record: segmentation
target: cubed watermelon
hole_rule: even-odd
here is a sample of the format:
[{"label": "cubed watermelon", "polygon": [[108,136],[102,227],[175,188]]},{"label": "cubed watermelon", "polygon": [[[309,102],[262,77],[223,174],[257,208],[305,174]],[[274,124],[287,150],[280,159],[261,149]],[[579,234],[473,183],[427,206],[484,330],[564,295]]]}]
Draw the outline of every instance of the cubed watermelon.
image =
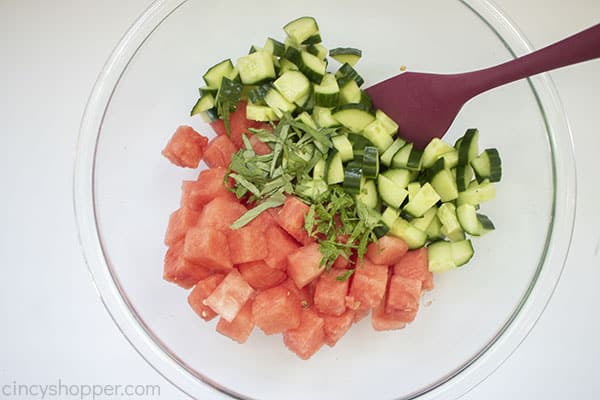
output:
[{"label": "cubed watermelon", "polygon": [[183,207],[171,213],[164,241],[167,246],[170,246],[182,240],[188,230],[196,225],[199,218],[200,213],[187,207]]},{"label": "cubed watermelon", "polygon": [[197,227],[189,229],[186,235],[184,245],[184,255],[185,259],[193,263],[201,265],[216,271],[229,272],[233,267],[230,256],[227,238],[226,234],[218,229],[212,228]]},{"label": "cubed watermelon", "polygon": [[299,242],[306,245],[312,241],[304,227],[305,217],[309,210],[310,207],[294,196],[288,196],[282,208],[280,209],[276,219],[280,226],[288,233]]},{"label": "cubed watermelon", "polygon": [[259,229],[261,227],[251,226],[248,225],[241,228],[228,231],[228,240],[231,259],[234,264],[244,263],[253,261],[262,260],[267,256],[268,251],[266,242],[262,237],[263,232]]},{"label": "cubed watermelon", "polygon": [[387,285],[388,275],[388,266],[384,265],[374,264],[365,258],[362,263],[358,264],[352,277],[352,282],[350,288],[349,294],[362,304],[361,306],[372,308],[378,305],[384,297]]},{"label": "cubed watermelon", "polygon": [[184,242],[182,240],[169,247],[165,255],[163,279],[176,284],[186,289],[190,288],[199,281],[207,277],[212,274],[212,271],[204,266],[195,264],[185,259],[183,255]]},{"label": "cubed watermelon", "polygon": [[341,255],[336,258],[336,259],[332,265],[332,268],[339,269],[346,269],[350,267],[351,263],[349,259]]},{"label": "cubed watermelon", "polygon": [[405,327],[406,323],[394,315],[385,312],[385,300],[382,300],[378,306],[374,309],[371,318],[372,327],[378,331],[401,329]]},{"label": "cubed watermelon", "polygon": [[354,321],[354,311],[349,309],[339,316],[327,315],[321,315],[324,321],[325,343],[332,347],[338,342],[340,338],[344,336],[345,334],[350,328]]},{"label": "cubed watermelon", "polygon": [[189,126],[179,126],[161,153],[174,164],[181,167],[197,168],[208,145],[208,138],[201,135]]},{"label": "cubed watermelon", "polygon": [[424,291],[428,291],[432,290],[434,286],[433,277],[433,273],[427,271],[425,280],[423,281],[422,282],[422,290]]},{"label": "cubed watermelon", "polygon": [[408,249],[406,242],[399,238],[387,235],[377,239],[379,240],[368,245],[366,255],[372,263],[383,265],[388,265],[396,263],[404,256]]},{"label": "cubed watermelon", "polygon": [[418,311],[422,284],[420,280],[416,279],[407,278],[397,275],[393,275],[390,280],[388,291],[385,312],[390,313],[396,311]]},{"label": "cubed watermelon", "polygon": [[265,334],[269,335],[279,333],[298,327],[300,324],[302,307],[295,296],[292,295],[289,289],[282,284],[265,290],[258,293],[254,300],[252,310],[252,318],[255,323]]},{"label": "cubed watermelon", "polygon": [[289,255],[287,257],[287,273],[294,281],[298,288],[302,288],[320,275],[325,269],[320,263],[323,256],[317,243],[312,243],[299,248]]},{"label": "cubed watermelon", "polygon": [[286,287],[296,302],[303,308],[310,307],[314,305],[314,281],[301,289],[299,289],[291,278],[289,278],[281,284]]},{"label": "cubed watermelon", "polygon": [[346,311],[345,299],[348,293],[349,279],[341,280],[336,279],[345,273],[345,270],[330,269],[332,270],[322,273],[317,281],[314,296],[314,301],[315,307],[320,313],[337,316],[341,315]]},{"label": "cubed watermelon", "polygon": [[397,262],[395,264],[393,268],[395,274],[406,278],[417,279],[422,281],[426,280],[429,272],[428,267],[428,261],[427,248],[424,247],[419,249],[409,251]]},{"label": "cubed watermelon", "polygon": [[275,221],[271,214],[266,211],[263,211],[255,218],[246,225],[257,228],[262,234],[268,229],[272,226],[278,226]]},{"label": "cubed watermelon", "polygon": [[244,280],[238,270],[234,269],[227,274],[224,280],[220,283],[206,300],[206,304],[230,323],[234,319],[243,306],[254,293],[254,289]]},{"label": "cubed watermelon", "polygon": [[227,169],[223,167],[215,167],[201,171],[195,184],[191,187],[189,195],[191,204],[203,206],[217,197],[225,197],[233,201],[236,201],[236,197],[228,188],[225,183],[225,177]]},{"label": "cubed watermelon", "polygon": [[226,231],[230,231],[230,225],[248,211],[244,206],[235,200],[224,197],[217,197],[204,206],[199,216],[196,227],[207,229],[212,228],[219,230]]},{"label": "cubed watermelon", "polygon": [[268,248],[268,253],[264,260],[270,267],[286,271],[287,266],[287,256],[297,250],[301,246],[281,228],[277,225],[272,225],[265,232],[265,238]]},{"label": "cubed watermelon", "polygon": [[217,167],[223,167],[227,168],[231,162],[233,154],[237,153],[237,149],[227,135],[222,135],[214,138],[209,142],[204,152],[203,159],[207,166],[212,168]]},{"label": "cubed watermelon", "polygon": [[278,269],[271,268],[264,261],[261,260],[257,261],[249,262],[238,265],[238,269],[243,277],[254,289],[261,290],[276,286],[286,280],[287,276],[285,272]]},{"label": "cubed watermelon", "polygon": [[324,321],[316,312],[311,309],[304,309],[302,312],[300,325],[296,328],[285,331],[283,335],[283,339],[286,346],[304,360],[308,359],[320,349],[325,342]]},{"label": "cubed watermelon", "polygon": [[205,303],[207,298],[223,280],[226,276],[223,274],[213,274],[206,278],[197,282],[193,289],[188,296],[188,302],[192,308],[200,317],[206,321],[213,319],[218,314]]},{"label": "cubed watermelon", "polygon": [[254,327],[254,323],[252,319],[252,300],[248,300],[241,309],[236,316],[230,323],[225,318],[221,317],[218,322],[216,328],[217,331],[222,334],[241,344],[246,342]]}]

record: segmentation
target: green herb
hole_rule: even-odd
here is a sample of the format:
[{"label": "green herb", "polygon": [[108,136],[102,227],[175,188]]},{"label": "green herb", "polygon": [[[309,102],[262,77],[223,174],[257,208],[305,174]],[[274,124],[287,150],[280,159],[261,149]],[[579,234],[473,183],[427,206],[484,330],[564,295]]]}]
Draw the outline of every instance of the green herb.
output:
[{"label": "green herb", "polygon": [[285,197],[281,194],[276,194],[266,200],[255,207],[248,211],[237,220],[230,226],[233,229],[239,229],[247,224],[263,212],[268,209],[277,207],[281,205],[285,202]]},{"label": "green herb", "polygon": [[222,116],[228,137],[230,135],[230,113],[235,111],[238,104],[241,98],[243,87],[241,83],[231,80],[224,76],[222,79],[221,85],[217,93],[215,101],[217,109],[217,113]]},{"label": "green herb", "polygon": [[339,281],[345,281],[349,279],[350,277],[355,271],[354,269],[350,269],[343,274],[336,277],[336,280]]}]

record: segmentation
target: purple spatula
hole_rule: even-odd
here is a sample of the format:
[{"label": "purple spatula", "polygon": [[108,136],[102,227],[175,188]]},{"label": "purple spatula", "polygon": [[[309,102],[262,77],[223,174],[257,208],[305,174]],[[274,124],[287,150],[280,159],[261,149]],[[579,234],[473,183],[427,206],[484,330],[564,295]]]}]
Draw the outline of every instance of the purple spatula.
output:
[{"label": "purple spatula", "polygon": [[372,97],[374,107],[381,109],[398,123],[400,135],[405,139],[413,142],[418,148],[422,148],[433,138],[443,136],[464,104],[473,97],[490,89],[543,72],[600,57],[600,23],[563,40],[535,52],[502,64],[486,69],[465,73],[447,75],[411,72],[403,73],[381,82],[367,89],[367,93]]}]

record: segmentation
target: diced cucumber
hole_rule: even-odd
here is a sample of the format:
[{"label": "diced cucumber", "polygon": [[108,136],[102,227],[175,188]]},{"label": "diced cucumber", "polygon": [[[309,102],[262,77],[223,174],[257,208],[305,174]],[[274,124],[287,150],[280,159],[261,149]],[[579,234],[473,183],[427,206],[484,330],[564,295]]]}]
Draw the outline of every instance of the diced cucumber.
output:
[{"label": "diced cucumber", "polygon": [[329,51],[329,55],[334,59],[342,64],[347,63],[352,66],[353,66],[358,62],[362,55],[362,51],[358,49],[354,48],[334,48]]},{"label": "diced cucumber", "polygon": [[441,158],[444,159],[445,167],[449,169],[454,168],[458,165],[458,151],[454,150],[452,150],[442,155]]},{"label": "diced cucumber", "polygon": [[380,197],[389,206],[397,209],[401,206],[408,194],[406,190],[382,174],[377,177],[377,185]]},{"label": "diced cucumber", "polygon": [[261,50],[239,58],[236,63],[236,67],[239,72],[240,78],[243,84],[249,85],[262,83],[275,78],[276,77],[273,60],[273,57],[271,53]]},{"label": "diced cucumber", "polygon": [[460,240],[464,238],[463,230],[459,223],[456,213],[456,207],[451,203],[443,203],[438,209],[437,216],[442,224],[441,230],[443,234],[453,241]]},{"label": "diced cucumber", "polygon": [[413,143],[406,143],[401,149],[396,152],[392,159],[391,163],[392,167],[397,168],[407,168],[409,158],[413,148]]},{"label": "diced cucumber", "polygon": [[423,152],[413,146],[410,153],[407,161],[406,168],[413,171],[419,171],[421,170],[422,162],[422,156]]},{"label": "diced cucumber", "polygon": [[339,98],[340,104],[355,103],[360,103],[362,95],[362,92],[356,81],[352,80],[347,80],[344,85],[340,86],[340,94]]},{"label": "diced cucumber", "polygon": [[190,116],[193,116],[202,112],[204,112],[214,107],[215,107],[215,98],[211,93],[207,93],[200,97],[193,107],[190,113]]},{"label": "diced cucumber", "polygon": [[256,103],[264,103],[264,98],[269,91],[272,87],[272,83],[268,83],[254,87],[250,90],[248,92],[248,97],[251,102]]},{"label": "diced cucumber", "polygon": [[278,118],[274,110],[270,106],[257,105],[249,101],[246,107],[246,118],[250,120],[259,121],[274,121],[278,119]]},{"label": "diced cucumber", "polygon": [[379,153],[376,147],[372,146],[368,146],[363,149],[362,162],[362,166],[363,175],[367,178],[377,178],[379,171]]},{"label": "diced cucumber", "polygon": [[474,254],[474,251],[470,240],[460,240],[462,241],[451,242],[451,248],[452,256],[454,261],[457,266],[461,266],[467,263],[471,259]]},{"label": "diced cucumber", "polygon": [[452,201],[458,197],[458,191],[456,181],[451,171],[443,166],[445,163],[443,158],[439,158],[433,165],[428,172],[428,176],[431,184],[435,190],[439,195],[442,202]]},{"label": "diced cucumber", "polygon": [[412,225],[424,232],[427,232],[429,226],[436,217],[437,211],[436,207],[432,207],[421,217],[412,219],[410,222]]},{"label": "diced cucumber", "polygon": [[344,170],[343,182],[343,186],[344,190],[351,194],[355,195],[359,194],[365,180],[362,173],[362,169],[358,163],[350,162]]},{"label": "diced cucumber", "polygon": [[327,163],[326,159],[323,158],[318,161],[317,162],[313,168],[313,172],[312,173],[313,179],[319,179],[324,180],[326,171]]},{"label": "diced cucumber", "polygon": [[333,146],[339,153],[341,157],[343,162],[345,162],[353,159],[354,157],[352,144],[350,142],[347,136],[343,134],[331,137],[331,139]]},{"label": "diced cucumber", "polygon": [[313,17],[304,16],[296,19],[286,24],[283,28],[286,33],[295,43],[302,44],[308,39],[317,35],[319,35],[319,29],[318,25],[316,21]]},{"label": "diced cucumber", "polygon": [[364,148],[368,146],[374,146],[372,142],[363,136],[361,135],[348,132],[349,133],[345,133],[348,138],[352,144],[354,156],[358,158],[362,157],[364,152]]},{"label": "diced cucumber", "polygon": [[432,241],[436,240],[441,239],[443,238],[443,234],[441,233],[441,229],[442,225],[438,217],[437,216],[437,212],[436,208],[431,210],[436,210],[436,215],[433,219],[428,227],[426,232],[428,239],[428,240]]},{"label": "diced cucumber", "polygon": [[427,240],[427,235],[422,231],[412,225],[407,221],[402,218],[397,218],[390,229],[389,234],[400,238],[404,240],[407,244],[410,249],[416,249],[424,246]]},{"label": "diced cucumber", "polygon": [[289,103],[294,103],[300,99],[305,98],[310,94],[311,85],[308,79],[300,71],[286,71],[277,78],[273,83],[273,85]]},{"label": "diced cucumber", "polygon": [[[374,115],[365,107],[359,104],[347,104],[334,108],[332,115],[338,122],[349,129],[352,133],[359,133],[363,131],[363,129],[375,119]],[[376,144],[372,139],[365,135],[369,139],[376,145]]]},{"label": "diced cucumber", "polygon": [[326,172],[326,181],[328,185],[331,185],[344,182],[344,177],[345,173],[343,164],[341,156],[338,151],[332,150],[329,154],[327,161]]},{"label": "diced cucumber", "polygon": [[386,208],[382,214],[381,220],[388,228],[392,228],[391,227],[395,221],[399,218],[399,214],[398,210],[391,207],[386,207]]},{"label": "diced cucumber", "polygon": [[364,182],[361,188],[359,194],[357,194],[357,201],[361,201],[364,204],[369,208],[374,209],[378,207],[379,199],[376,185],[374,181],[369,179]]},{"label": "diced cucumber", "polygon": [[438,194],[429,183],[425,183],[419,190],[413,198],[408,200],[409,201],[403,209],[407,213],[414,217],[421,217],[432,207],[440,200],[440,196]]},{"label": "diced cucumber", "polygon": [[213,88],[219,88],[221,85],[222,78],[225,77],[232,79],[239,73],[234,67],[230,59],[227,59],[209,68],[207,72],[202,76],[207,86]]},{"label": "diced cucumber", "polygon": [[418,193],[421,188],[421,184],[418,182],[410,182],[406,187],[409,194],[408,197],[409,197],[409,201],[415,198],[416,194]]},{"label": "diced cucumber", "polygon": [[476,207],[470,204],[464,204],[457,207],[456,212],[459,223],[464,231],[474,236],[480,236],[495,228],[491,220],[487,216],[477,213]]},{"label": "diced cucumber", "polygon": [[429,271],[435,273],[442,272],[450,270],[455,269],[457,266],[452,256],[452,250],[450,242],[444,241],[439,241],[429,244],[427,250]]},{"label": "diced cucumber", "polygon": [[472,160],[476,158],[478,154],[478,138],[479,134],[477,129],[468,129],[460,141],[460,143],[457,142],[458,148],[457,148],[459,157],[458,164],[461,165],[466,165]]},{"label": "diced cucumber", "polygon": [[338,70],[335,75],[340,82],[340,86],[344,86],[347,81],[352,80],[356,81],[357,85],[360,87],[364,82],[364,80],[352,66],[348,63],[344,63]]},{"label": "diced cucumber", "polygon": [[315,122],[311,116],[305,111],[304,111],[295,118],[299,121],[314,129],[317,129],[317,126]]},{"label": "diced cucumber", "polygon": [[386,114],[381,110],[379,109],[375,111],[376,119],[382,123],[384,131],[388,133],[388,134],[392,136],[396,134],[397,133],[399,128],[397,123],[393,120]]},{"label": "diced cucumber", "polygon": [[384,131],[382,124],[379,120],[374,119],[362,130],[361,134],[372,142],[379,152],[383,154],[394,144],[394,139]]},{"label": "diced cucumber", "polygon": [[272,38],[268,38],[265,43],[263,50],[270,53],[274,56],[279,57],[283,56],[285,52],[285,44],[276,40]]},{"label": "diced cucumber", "polygon": [[433,138],[427,145],[424,150],[423,157],[423,168],[429,168],[444,154],[454,150],[454,148],[440,139],[438,138]]},{"label": "diced cucumber", "polygon": [[332,116],[332,109],[323,107],[315,106],[313,110],[312,116],[315,122],[321,127],[331,127],[338,126],[339,122]]},{"label": "diced cucumber", "polygon": [[402,138],[396,138],[393,142],[385,151],[381,156],[381,163],[388,167],[392,164],[392,160],[395,155],[406,143]]},{"label": "diced cucumber", "polygon": [[206,86],[205,87],[201,87],[198,89],[200,97],[204,96],[205,94],[209,94],[209,93],[213,95],[213,97],[216,96],[217,92],[218,92],[218,88],[214,88]]},{"label": "diced cucumber", "polygon": [[328,107],[333,107],[338,104],[339,94],[339,87],[337,82],[333,74],[326,73],[319,85],[315,85],[314,89],[315,103],[317,106]]},{"label": "diced cucumber", "polygon": [[495,186],[489,180],[485,180],[479,184],[474,185],[469,187],[464,191],[459,193],[457,200],[457,205],[468,204],[475,205],[479,205],[480,203],[494,199],[496,194]]},{"label": "diced cucumber", "polygon": [[272,108],[277,116],[280,117],[285,113],[291,113],[297,106],[285,99],[277,89],[271,88],[265,96],[264,100],[267,105]]},{"label": "diced cucumber", "polygon": [[490,149],[486,149],[477,157],[470,162],[471,165],[479,182],[488,179],[492,182],[500,182],[502,173],[501,160],[498,151],[494,148]]},{"label": "diced cucumber", "polygon": [[399,169],[394,168],[386,170],[382,173],[385,177],[393,181],[394,183],[403,188],[407,188],[409,184],[413,177],[413,172],[406,169]]},{"label": "diced cucumber", "polygon": [[312,44],[308,46],[307,46],[306,50],[320,59],[325,60],[328,53],[328,50],[321,44],[319,43],[315,43],[317,44]]},{"label": "diced cucumber", "polygon": [[280,64],[280,74],[282,74],[286,72],[287,71],[298,71],[299,69],[296,64],[285,58],[281,58],[279,62]]},{"label": "diced cucumber", "polygon": [[456,176],[457,190],[461,192],[466,190],[473,177],[473,171],[470,165],[457,165],[455,171]]},{"label": "diced cucumber", "polygon": [[322,60],[306,51],[300,51],[291,46],[286,49],[285,57],[296,65],[301,73],[302,72],[312,83],[320,84],[326,72],[326,63]]}]

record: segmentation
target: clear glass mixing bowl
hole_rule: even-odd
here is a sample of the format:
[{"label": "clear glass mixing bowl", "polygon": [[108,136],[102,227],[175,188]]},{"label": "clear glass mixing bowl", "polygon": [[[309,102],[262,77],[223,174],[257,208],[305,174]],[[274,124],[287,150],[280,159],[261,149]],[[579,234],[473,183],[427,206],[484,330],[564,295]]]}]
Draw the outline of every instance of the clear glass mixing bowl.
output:
[{"label": "clear glass mixing bowl", "polygon": [[120,330],[144,358],[167,379],[194,398],[319,399],[360,399],[457,398],[488,376],[519,346],[542,312],[559,279],[571,238],[575,200],[575,167],[568,125],[552,82],[544,75],[494,90],[468,103],[446,136],[452,141],[470,127],[479,127],[481,147],[498,147],[503,158],[504,174],[496,200],[484,207],[498,230],[476,241],[476,255],[467,267],[435,277],[435,286],[415,321],[402,331],[374,333],[367,318],[354,328],[333,348],[324,348],[308,361],[301,361],[284,347],[280,336],[266,337],[257,329],[245,345],[239,345],[215,332],[214,321],[208,325],[195,316],[186,303],[186,291],[162,281],[163,235],[169,213],[178,206],[181,180],[195,177],[198,172],[172,167],[159,153],[178,124],[190,124],[206,135],[213,131],[199,119],[187,117],[205,69],[219,60],[245,54],[251,43],[261,45],[267,36],[282,37],[281,25],[302,14],[317,17],[327,46],[355,46],[365,51],[359,68],[370,84],[397,73],[402,64],[415,71],[460,72],[495,64],[532,50],[521,33],[489,0],[435,1],[406,0],[276,2],[266,0],[230,2],[159,0],[150,6],[123,37],[97,80],[82,121],[74,177],[75,209],[83,250],[100,295]]}]

